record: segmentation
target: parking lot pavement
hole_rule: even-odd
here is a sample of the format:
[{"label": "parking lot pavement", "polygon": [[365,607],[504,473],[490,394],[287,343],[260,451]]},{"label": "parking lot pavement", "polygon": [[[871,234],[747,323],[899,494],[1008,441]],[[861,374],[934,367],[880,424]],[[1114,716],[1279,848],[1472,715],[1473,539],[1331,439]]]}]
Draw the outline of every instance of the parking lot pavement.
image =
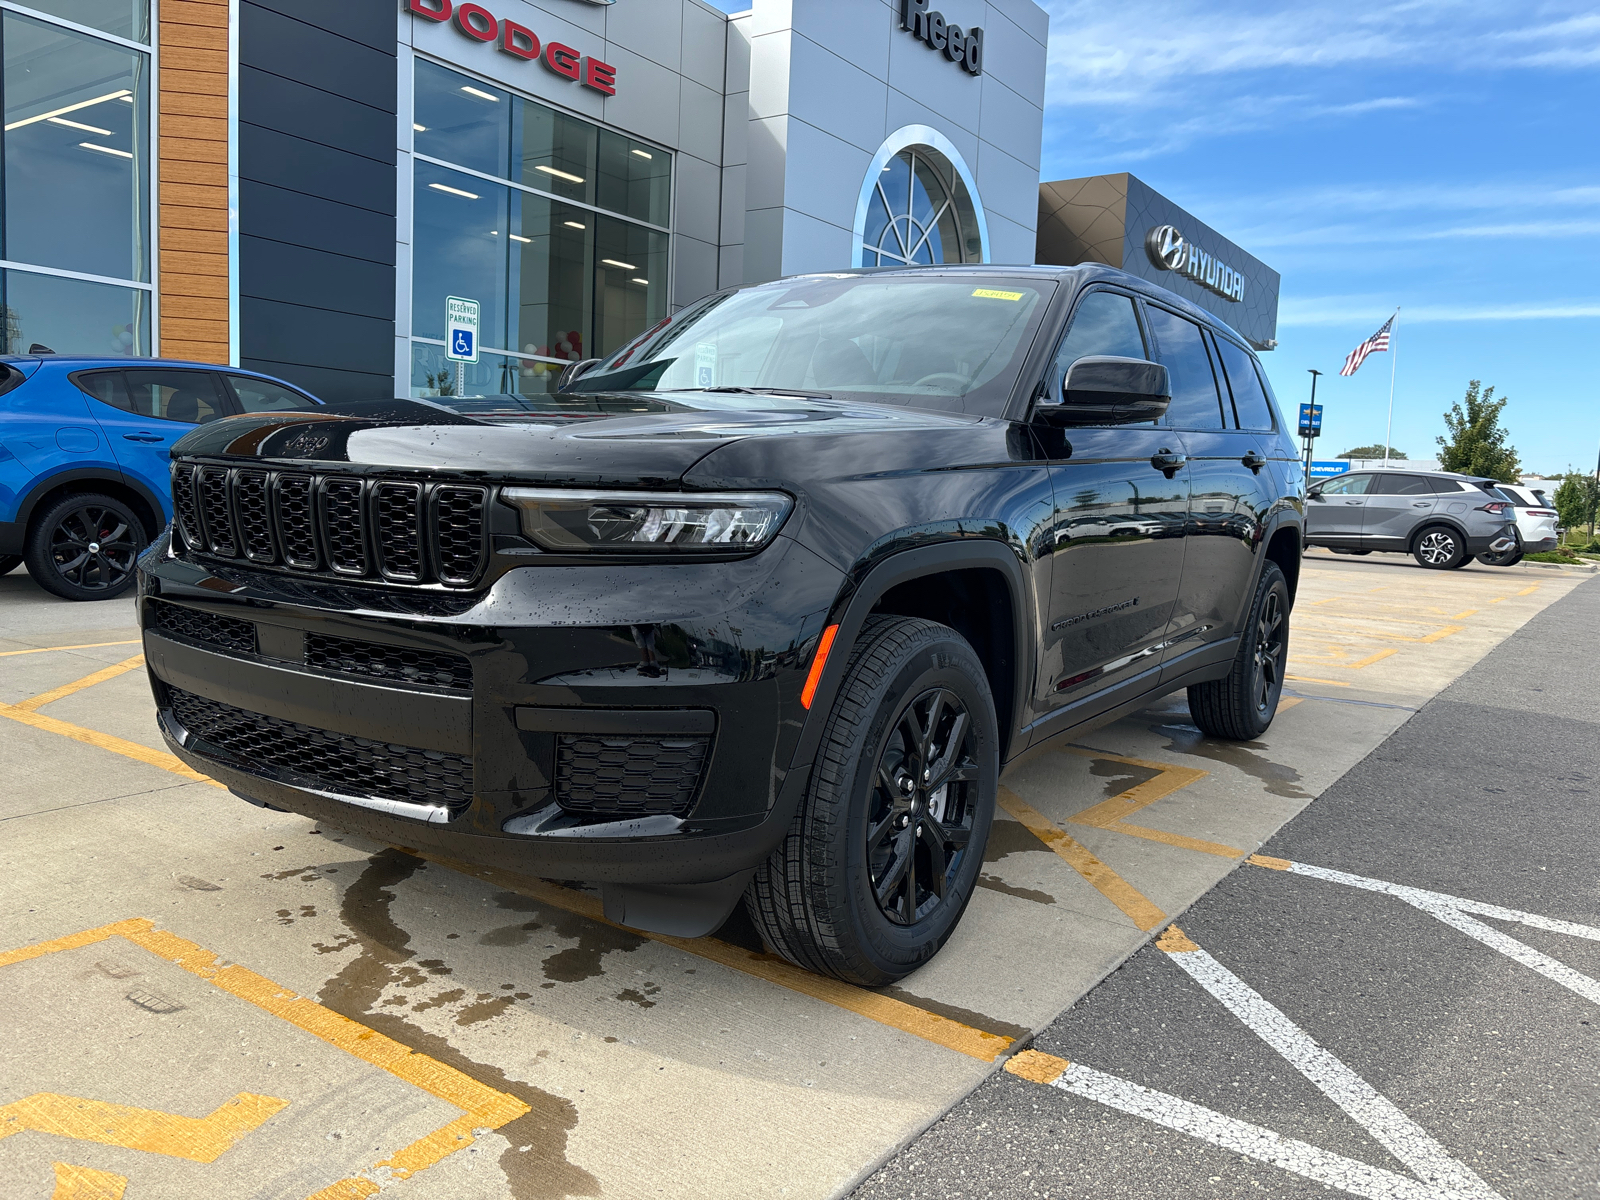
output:
[{"label": "parking lot pavement", "polygon": [[[1068,1023],[1149,966],[1172,968],[1148,940],[1211,889],[1330,887],[1341,903],[1401,904],[1391,898],[1240,863],[1369,753],[1417,726],[1415,711],[1446,684],[1481,707],[1473,663],[1582,580],[1559,572],[1432,571],[1310,556],[1296,620],[1293,695],[1264,739],[1240,745],[1201,739],[1179,694],[1009,771],[981,889],[947,950],[899,987],[868,992],[807,975],[763,954],[742,919],[698,942],[635,934],[604,923],[595,895],[529,878],[451,868],[293,817],[249,808],[167,755],[156,734],[129,604],[71,605],[40,595],[21,574],[0,578],[0,755],[9,785],[0,799],[0,961],[9,1045],[25,1048],[0,1062],[0,1200],[49,1195],[358,1197],[383,1189],[402,1197],[840,1196],[982,1084],[940,1129],[1003,1088],[1030,1088],[1028,1104],[1090,1103],[996,1072],[1012,1047],[1049,1026],[1035,1046],[1061,1056],[1052,1020],[1110,975]],[[1524,708],[1547,703],[1529,653],[1518,651],[1509,678]],[[1209,925],[1184,915],[1183,928],[1250,980]],[[1462,760],[1473,748],[1448,731],[1435,758]],[[1004,1159],[986,1132],[971,1144],[979,1159]]]},{"label": "parking lot pavement", "polygon": [[1595,781],[1600,772],[1600,687],[1583,648],[1600,618],[1600,588],[1591,584],[1544,611],[1424,706],[1165,932],[1037,1037],[1027,1049],[856,1192],[856,1197],[1301,1197],[1329,1193],[1430,1200],[1600,1196],[1600,890],[1596,883]]}]

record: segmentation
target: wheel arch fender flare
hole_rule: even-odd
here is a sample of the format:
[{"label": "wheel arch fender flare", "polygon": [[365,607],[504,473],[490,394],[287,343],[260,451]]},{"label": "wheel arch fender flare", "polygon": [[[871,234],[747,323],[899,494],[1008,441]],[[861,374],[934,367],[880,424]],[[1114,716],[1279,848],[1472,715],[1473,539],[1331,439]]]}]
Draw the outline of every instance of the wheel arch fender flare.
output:
[{"label": "wheel arch fender flare", "polygon": [[1407,553],[1415,554],[1421,538],[1431,528],[1442,526],[1448,529],[1462,539],[1464,553],[1469,536],[1463,525],[1452,517],[1431,515],[1424,521],[1409,536]]},{"label": "wheel arch fender flare", "polygon": [[966,539],[899,551],[872,565],[858,564],[825,621],[838,627],[792,762],[796,765],[809,763],[816,753],[828,715],[842,683],[851,652],[876,604],[893,588],[923,578],[967,570],[992,570],[1004,578],[1010,599],[1013,639],[1012,695],[1009,699],[1010,726],[1001,730],[1001,762],[1007,759],[1027,702],[1033,665],[1037,658],[1032,600],[1025,566],[1014,549],[1006,543],[995,539]]},{"label": "wheel arch fender flare", "polygon": [[[158,536],[166,523],[166,507],[158,497],[140,482],[120,473],[98,468],[73,468],[54,473],[34,483],[18,506],[16,523],[24,529],[28,528],[38,507],[47,497],[69,485],[100,484],[112,493],[129,493],[148,509],[154,525],[146,531],[152,540]],[[72,492],[89,492],[91,487],[71,486],[68,490]]]}]

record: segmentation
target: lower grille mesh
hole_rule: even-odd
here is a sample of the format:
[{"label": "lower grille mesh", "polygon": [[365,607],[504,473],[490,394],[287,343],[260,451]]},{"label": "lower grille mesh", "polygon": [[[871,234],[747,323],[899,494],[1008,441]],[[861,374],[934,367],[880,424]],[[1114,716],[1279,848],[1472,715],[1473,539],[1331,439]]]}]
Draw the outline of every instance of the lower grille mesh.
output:
[{"label": "lower grille mesh", "polygon": [[155,600],[148,602],[156,628],[193,640],[244,654],[254,654],[257,650],[256,626],[253,622],[218,615]]},{"label": "lower grille mesh", "polygon": [[466,657],[443,652],[432,652],[319,634],[307,634],[305,648],[306,664],[319,669],[468,691],[472,689],[472,668]]},{"label": "lower grille mesh", "polygon": [[337,794],[431,805],[443,804],[458,813],[470,805],[473,792],[473,765],[470,758],[374,741],[319,729],[241,709],[171,687],[167,689],[173,714],[190,733],[229,754],[251,773],[285,772],[302,785]]},{"label": "lower grille mesh", "polygon": [[578,734],[558,734],[556,797],[563,809],[577,814],[615,816],[660,815],[686,816],[694,801],[710,744],[710,738],[619,738]]}]

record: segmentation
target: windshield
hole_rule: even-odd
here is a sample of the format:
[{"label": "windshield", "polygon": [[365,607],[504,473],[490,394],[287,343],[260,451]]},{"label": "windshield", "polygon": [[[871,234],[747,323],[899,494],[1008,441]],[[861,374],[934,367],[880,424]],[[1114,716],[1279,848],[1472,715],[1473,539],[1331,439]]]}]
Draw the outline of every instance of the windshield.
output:
[{"label": "windshield", "polygon": [[854,275],[797,278],[714,297],[641,336],[570,387],[572,392],[741,389],[807,392],[830,397],[991,416],[1002,416],[1020,368],[1054,288],[1054,282],[962,275]]}]

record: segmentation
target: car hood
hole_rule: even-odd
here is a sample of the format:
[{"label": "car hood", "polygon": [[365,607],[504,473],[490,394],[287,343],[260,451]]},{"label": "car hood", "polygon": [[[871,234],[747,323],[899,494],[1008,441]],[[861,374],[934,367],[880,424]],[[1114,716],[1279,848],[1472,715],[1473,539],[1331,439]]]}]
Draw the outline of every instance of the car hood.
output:
[{"label": "car hood", "polygon": [[676,482],[711,452],[743,439],[905,434],[933,428],[952,432],[973,426],[979,418],[891,406],[786,396],[630,393],[601,394],[552,400],[550,412],[462,415],[428,402],[406,401],[335,404],[314,412],[266,414],[223,419],[193,430],[173,447],[174,456],[242,458],[302,469],[354,469],[442,472],[450,475],[567,484],[612,484],[650,486]]}]

